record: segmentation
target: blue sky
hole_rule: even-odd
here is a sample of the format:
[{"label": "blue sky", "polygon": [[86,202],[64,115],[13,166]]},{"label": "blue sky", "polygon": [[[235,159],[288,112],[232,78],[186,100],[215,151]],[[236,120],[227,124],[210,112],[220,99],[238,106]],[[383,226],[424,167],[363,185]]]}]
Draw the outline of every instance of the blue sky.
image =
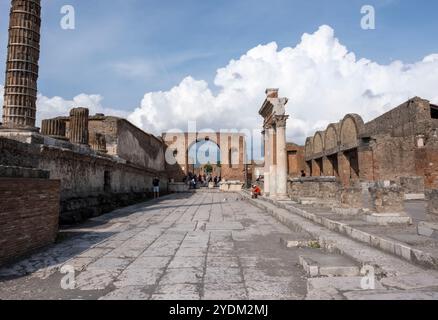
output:
[{"label": "blue sky", "polygon": [[[438,53],[438,21],[436,17],[438,2],[429,0],[336,0],[332,1],[320,0],[295,1],[287,0],[258,1],[254,0],[186,0],[172,1],[138,0],[68,0],[43,0],[42,54],[39,89],[47,97],[60,96],[68,100],[81,93],[103,95],[105,106],[117,109],[130,110],[138,106],[145,92],[167,90],[178,84],[185,77],[190,75],[196,79],[204,79],[215,89],[212,83],[218,68],[225,66],[232,59],[237,59],[248,50],[258,45],[276,41],[280,47],[296,45],[304,32],[312,33],[324,24],[330,25],[346,47],[357,55],[384,64],[396,59],[409,63],[417,61],[431,53]],[[4,73],[9,0],[0,0],[0,74]],[[377,30],[364,32],[360,27],[360,8],[366,4],[374,5],[377,13]],[[59,27],[60,9],[64,4],[72,4],[76,10],[76,31],[64,31]]]}]

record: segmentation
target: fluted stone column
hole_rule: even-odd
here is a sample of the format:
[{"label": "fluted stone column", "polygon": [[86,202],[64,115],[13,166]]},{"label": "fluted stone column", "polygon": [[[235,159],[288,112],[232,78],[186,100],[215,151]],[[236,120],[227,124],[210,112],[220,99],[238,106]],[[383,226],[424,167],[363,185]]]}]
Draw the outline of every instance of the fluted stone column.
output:
[{"label": "fluted stone column", "polygon": [[277,193],[277,167],[276,156],[277,158],[276,149],[276,128],[273,127],[269,129],[270,141],[270,147],[269,145],[270,151],[270,195],[271,197],[275,197]]},{"label": "fluted stone column", "polygon": [[94,132],[91,136],[91,140],[90,144],[92,149],[98,152],[105,153],[107,153],[106,142],[105,134],[104,136],[103,134]]},{"label": "fluted stone column", "polygon": [[277,197],[287,198],[287,186],[288,170],[287,157],[286,134],[286,125],[288,116],[280,116],[276,118],[276,135],[277,167]]},{"label": "fluted stone column", "polygon": [[270,192],[270,179],[271,153],[270,148],[271,140],[269,132],[270,128],[267,128],[263,131],[264,135],[264,147],[265,153],[264,158],[265,158],[264,179],[264,192],[266,196],[269,196]]},{"label": "fluted stone column", "polygon": [[47,136],[57,139],[67,140],[66,133],[66,124],[65,120],[61,119],[48,119],[42,121],[41,134]]},{"label": "fluted stone column", "polygon": [[89,117],[89,110],[85,108],[76,108],[71,110],[70,115],[70,128],[69,134],[70,142],[76,144],[89,146],[89,131],[88,127]]},{"label": "fluted stone column", "polygon": [[9,27],[9,36],[7,60],[3,114],[3,123],[1,129],[9,130],[32,131],[38,131],[35,127],[36,116],[37,82],[39,69],[38,65],[40,52],[40,39],[41,11],[40,0],[12,0],[11,5]]}]

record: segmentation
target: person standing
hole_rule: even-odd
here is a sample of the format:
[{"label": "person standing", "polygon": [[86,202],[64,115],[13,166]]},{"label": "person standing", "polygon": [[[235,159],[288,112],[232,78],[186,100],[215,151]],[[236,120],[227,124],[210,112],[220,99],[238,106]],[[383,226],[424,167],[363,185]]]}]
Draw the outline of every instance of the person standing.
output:
[{"label": "person standing", "polygon": [[158,177],[155,177],[153,180],[153,185],[154,199],[156,199],[160,197],[160,181]]}]

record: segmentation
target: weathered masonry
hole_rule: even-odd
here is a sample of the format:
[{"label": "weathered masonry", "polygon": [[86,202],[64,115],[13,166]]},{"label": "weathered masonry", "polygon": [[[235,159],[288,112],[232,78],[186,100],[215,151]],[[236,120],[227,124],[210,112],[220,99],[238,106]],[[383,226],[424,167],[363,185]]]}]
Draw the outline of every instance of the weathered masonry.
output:
[{"label": "weathered masonry", "polygon": [[40,0],[12,0],[10,13],[8,51],[7,58],[5,91],[3,113],[3,124],[1,128],[19,130],[36,131],[35,125],[36,115],[37,86],[38,72],[38,65],[40,50],[40,41],[41,11]]},{"label": "weathered masonry", "polygon": [[285,107],[288,102],[288,98],[279,98],[278,93],[279,89],[267,89],[266,92],[267,97],[258,113],[264,118],[263,130],[265,154],[264,185],[264,193],[272,197],[287,198],[288,163],[288,159],[286,141],[286,125],[289,117],[286,113]]},{"label": "weathered masonry", "polygon": [[375,181],[390,180],[401,184],[410,185],[409,188],[421,190],[424,188],[422,180],[417,177],[423,177],[426,188],[434,188],[438,187],[437,177],[438,173],[438,107],[423,99],[416,97],[375,119],[365,124],[360,115],[350,114],[338,123],[330,124],[325,131],[318,132],[312,137],[307,139],[305,149],[306,171],[309,176],[336,176],[345,185],[359,181]]},{"label": "weathered masonry", "polygon": [[155,176],[161,177],[163,193],[167,190],[167,176],[164,156],[165,145],[162,140],[144,132],[124,119],[113,117],[107,117],[103,115],[89,116],[87,108],[74,108],[69,117],[44,120],[42,134],[33,133],[33,143],[25,143],[9,139],[0,138],[0,164],[10,167],[34,168],[49,171],[50,178],[61,181],[60,195],[61,205],[60,210],[62,223],[70,223],[80,221],[144,199],[152,195],[152,181]]},{"label": "weathered masonry", "polygon": [[216,144],[220,154],[220,160],[222,179],[225,181],[235,181],[243,184],[246,180],[247,175],[246,143],[244,134],[223,132],[202,132],[180,133],[173,133],[169,132],[162,135],[167,147],[167,155],[166,160],[167,164],[168,176],[177,181],[182,181],[190,172],[194,172],[193,167],[195,161],[189,159],[189,150],[196,144],[200,142],[210,142]]}]

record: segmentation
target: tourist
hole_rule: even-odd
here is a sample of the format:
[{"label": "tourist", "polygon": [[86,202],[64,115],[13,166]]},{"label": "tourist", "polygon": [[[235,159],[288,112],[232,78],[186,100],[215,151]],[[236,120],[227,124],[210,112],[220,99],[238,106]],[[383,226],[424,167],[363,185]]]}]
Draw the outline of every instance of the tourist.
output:
[{"label": "tourist", "polygon": [[153,185],[154,199],[156,199],[160,197],[160,181],[158,177],[155,177],[153,180]]},{"label": "tourist", "polygon": [[259,195],[260,197],[261,195],[261,190],[259,186],[255,185],[253,185],[252,192],[252,199],[257,199]]}]

